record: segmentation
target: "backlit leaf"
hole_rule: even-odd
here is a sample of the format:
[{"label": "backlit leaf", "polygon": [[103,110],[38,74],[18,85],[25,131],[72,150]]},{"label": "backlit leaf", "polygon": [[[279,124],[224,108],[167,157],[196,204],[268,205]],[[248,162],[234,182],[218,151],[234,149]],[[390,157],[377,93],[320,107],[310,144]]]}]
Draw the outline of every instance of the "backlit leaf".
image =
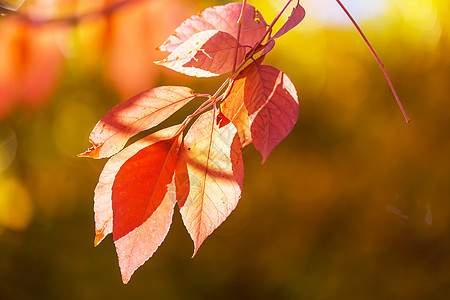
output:
[{"label": "backlit leaf", "polygon": [[177,176],[187,175],[189,187],[189,194],[184,198],[178,199],[178,203],[184,223],[194,243],[194,256],[203,241],[224,221],[236,206],[240,198],[243,184],[244,173],[243,162],[240,143],[236,134],[236,130],[232,124],[219,128],[215,121],[217,113],[210,111],[200,116],[192,126],[187,134],[180,152],[179,163],[177,167]]},{"label": "backlit leaf", "polygon": [[[184,74],[199,77],[208,77],[220,75],[232,71],[236,49],[236,39],[228,33],[216,30],[209,30],[196,33],[176,49],[165,59],[156,63]],[[237,63],[241,62],[244,58],[245,52],[244,48],[240,47],[238,51]]]},{"label": "backlit leaf", "polygon": [[121,270],[123,283],[127,283],[130,279],[135,270],[147,261],[157,249],[167,235],[172,219],[175,202],[176,204],[174,181],[167,186],[168,191],[163,200],[150,217],[139,226],[125,236],[115,241],[115,245],[119,261],[119,265]]},{"label": "backlit leaf", "polygon": [[233,122],[238,129],[242,131],[247,135],[245,109],[247,110],[250,125],[251,139],[257,150],[263,155],[263,163],[275,146],[291,131],[297,120],[298,116],[298,97],[294,86],[288,77],[282,72],[274,67],[260,64],[257,61],[252,63],[243,70],[237,78],[222,106],[222,113]]},{"label": "backlit leaf", "polygon": [[[98,245],[104,237],[113,231],[113,212],[112,195],[114,182],[119,171],[128,160],[142,150],[161,141],[165,141],[170,140],[176,132],[179,126],[175,126],[164,130],[159,131],[144,138],[130,145],[108,160],[101,174],[95,190],[94,205],[96,234],[95,241],[95,245]],[[141,172],[145,172],[148,170],[136,170],[137,173]],[[155,148],[151,148],[143,151],[150,151],[155,150]],[[162,146],[168,147],[168,143],[166,141]],[[158,149],[163,149],[159,143]],[[139,161],[136,165],[140,165]]]},{"label": "backlit leaf", "polygon": [[[208,8],[196,15],[192,16],[181,24],[175,31],[159,48],[159,50],[171,52],[186,41],[192,36],[197,33],[208,30],[218,30],[228,33],[237,39],[238,26],[237,21],[240,15],[242,3],[230,3],[225,5],[212,7]],[[246,4],[243,17],[240,40],[240,44],[246,46],[254,46],[263,36],[266,30],[267,25],[261,14],[251,5]]]},{"label": "backlit leaf", "polygon": [[304,18],[306,14],[306,13],[304,9],[300,4],[298,0],[296,5],[293,9],[293,10],[285,23],[277,32],[272,38],[274,39],[280,37],[298,25]]},{"label": "backlit leaf", "polygon": [[242,146],[245,146],[251,143],[252,141],[249,122],[248,112],[244,102],[245,92],[245,83],[247,78],[245,73],[241,72],[235,79],[231,88],[226,97],[221,104],[221,113],[229,120],[233,123],[237,130]]},{"label": "backlit leaf", "polygon": [[120,168],[115,177],[112,189],[113,229],[113,235],[114,241],[116,241],[141,225],[145,220],[149,218],[158,207],[167,193],[167,186],[172,180],[178,155],[177,151],[178,141],[178,136],[171,139],[158,141],[140,150],[126,161]]},{"label": "backlit leaf", "polygon": [[84,157],[101,158],[110,156],[121,150],[130,137],[144,130],[154,127],[166,119],[176,111],[195,97],[195,96],[190,88],[177,86],[164,86],[151,89],[141,93],[119,104],[107,113],[97,124],[90,135],[89,140],[94,146],[78,156]]}]

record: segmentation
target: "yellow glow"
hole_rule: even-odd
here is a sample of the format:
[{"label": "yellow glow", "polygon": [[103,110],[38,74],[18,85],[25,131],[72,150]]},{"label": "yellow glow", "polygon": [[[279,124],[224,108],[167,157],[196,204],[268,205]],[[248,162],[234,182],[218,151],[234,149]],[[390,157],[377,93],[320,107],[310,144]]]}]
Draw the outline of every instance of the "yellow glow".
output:
[{"label": "yellow glow", "polygon": [[0,226],[19,231],[25,230],[31,221],[33,214],[33,206],[28,191],[23,186],[19,180],[13,177],[8,178],[1,178],[0,183]]},{"label": "yellow glow", "polygon": [[428,30],[432,29],[436,22],[437,18],[436,9],[432,1],[412,0],[399,0],[398,5],[406,21],[418,29],[424,30]]}]

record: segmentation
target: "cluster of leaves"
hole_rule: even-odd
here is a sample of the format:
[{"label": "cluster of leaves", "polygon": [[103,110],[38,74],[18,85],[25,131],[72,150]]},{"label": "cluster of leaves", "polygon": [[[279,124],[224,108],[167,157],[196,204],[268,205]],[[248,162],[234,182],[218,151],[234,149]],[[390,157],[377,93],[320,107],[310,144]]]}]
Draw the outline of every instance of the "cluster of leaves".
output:
[{"label": "cluster of leaves", "polygon": [[[194,243],[194,256],[202,243],[228,216],[237,205],[243,187],[244,169],[241,149],[252,143],[262,155],[264,162],[272,150],[292,129],[298,118],[298,99],[295,87],[287,76],[275,67],[263,64],[264,56],[275,46],[275,40],[299,24],[306,14],[298,0],[287,20],[273,35],[273,27],[292,1],[288,1],[269,26],[256,8],[243,2],[209,8],[183,22],[158,49],[171,53],[158,64],[187,75],[199,77],[208,77],[231,73],[214,95],[194,93],[190,88],[179,86],[161,86],[141,93],[119,104],[105,115],[94,128],[90,136],[93,147],[78,156],[97,158],[111,157],[104,167],[95,191],[95,202],[94,206],[96,229],[95,246],[107,235],[112,232],[123,280],[126,284],[134,271],[154,253],[168,232],[175,204],[179,207],[183,221]],[[206,97],[205,101],[180,124],[156,132],[124,148],[129,138],[140,132],[151,128],[159,124],[196,97]],[[195,121],[188,127],[195,116]]]}]

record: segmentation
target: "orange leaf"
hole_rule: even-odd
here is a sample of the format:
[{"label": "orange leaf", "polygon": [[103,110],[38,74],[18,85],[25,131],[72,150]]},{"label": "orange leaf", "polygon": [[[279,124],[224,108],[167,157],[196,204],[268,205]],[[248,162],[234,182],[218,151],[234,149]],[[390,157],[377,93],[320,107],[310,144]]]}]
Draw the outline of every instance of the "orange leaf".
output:
[{"label": "orange leaf", "polygon": [[225,99],[221,103],[221,113],[228,119],[233,123],[237,130],[241,143],[243,147],[249,145],[252,141],[249,122],[248,112],[244,100],[245,94],[246,72],[241,72],[236,78],[233,83],[231,88],[228,93]]},{"label": "orange leaf", "polygon": [[270,153],[280,141],[284,139],[292,129],[296,122],[298,117],[298,97],[294,86],[288,77],[282,72],[274,67],[260,64],[256,61],[247,66],[239,75],[228,96],[224,101],[222,108],[222,113],[234,123],[238,130],[243,131],[247,139],[248,131],[246,126],[247,118],[244,111],[247,110],[250,125],[251,139],[257,150],[262,154],[264,163]]},{"label": "orange leaf", "polygon": [[107,113],[97,124],[90,135],[89,140],[94,146],[78,156],[82,157],[103,158],[113,155],[122,149],[130,137],[144,130],[154,127],[166,119],[184,105],[195,97],[190,88],[177,86],[161,86],[141,93],[119,104]]},{"label": "orange leaf", "polygon": [[241,195],[244,175],[243,162],[240,143],[236,135],[236,130],[232,124],[219,128],[215,121],[217,114],[212,110],[200,116],[192,126],[186,136],[181,150],[176,176],[188,176],[189,194],[183,198],[177,200],[184,223],[194,243],[194,256],[203,241],[224,221],[236,206]]}]

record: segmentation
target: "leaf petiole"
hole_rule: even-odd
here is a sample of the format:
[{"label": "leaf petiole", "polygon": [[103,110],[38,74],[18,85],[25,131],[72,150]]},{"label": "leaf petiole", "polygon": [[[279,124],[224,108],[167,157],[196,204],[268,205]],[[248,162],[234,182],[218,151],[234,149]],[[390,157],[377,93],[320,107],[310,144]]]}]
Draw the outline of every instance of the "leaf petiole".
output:
[{"label": "leaf petiole", "polygon": [[232,72],[233,74],[236,68],[238,54],[240,39],[242,24],[242,20],[246,4],[246,0],[243,0],[240,15],[237,21],[238,25],[237,33],[236,44],[234,60]]}]

